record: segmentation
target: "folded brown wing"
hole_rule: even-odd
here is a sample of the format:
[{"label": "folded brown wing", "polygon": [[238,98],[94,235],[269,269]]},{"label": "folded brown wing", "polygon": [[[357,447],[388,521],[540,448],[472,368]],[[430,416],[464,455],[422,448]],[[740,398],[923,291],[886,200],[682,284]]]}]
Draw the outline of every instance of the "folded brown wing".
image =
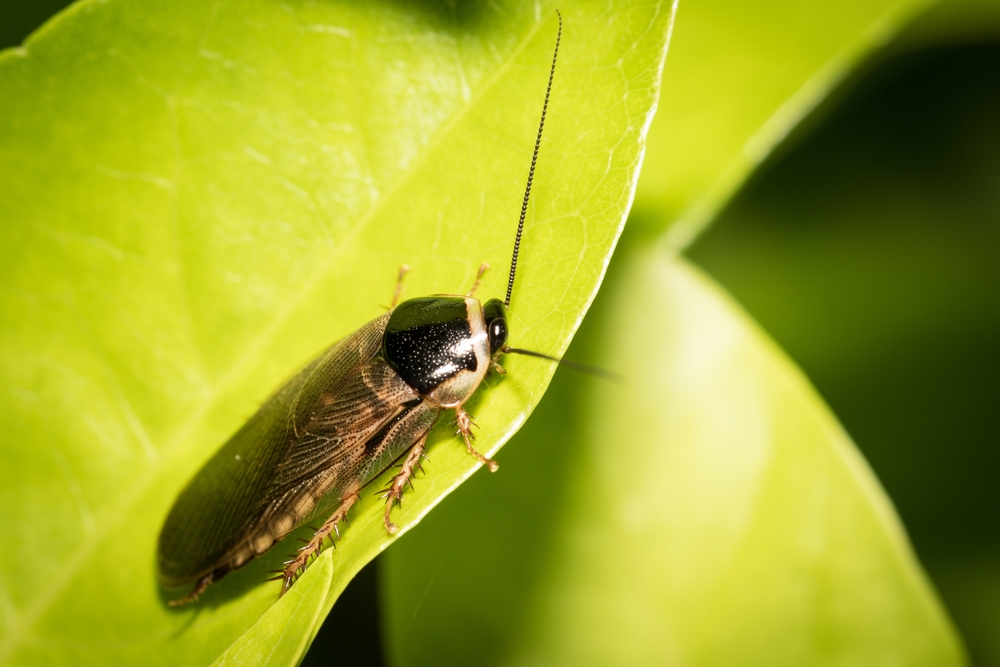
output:
[{"label": "folded brown wing", "polygon": [[388,314],[374,320],[332,346],[275,393],[196,475],[177,499],[160,534],[158,559],[161,579],[170,586],[192,582],[211,572],[221,572],[238,567],[304,521],[324,496],[336,498],[344,489],[361,485],[382,470],[432,425],[438,411],[422,401],[378,356]]}]

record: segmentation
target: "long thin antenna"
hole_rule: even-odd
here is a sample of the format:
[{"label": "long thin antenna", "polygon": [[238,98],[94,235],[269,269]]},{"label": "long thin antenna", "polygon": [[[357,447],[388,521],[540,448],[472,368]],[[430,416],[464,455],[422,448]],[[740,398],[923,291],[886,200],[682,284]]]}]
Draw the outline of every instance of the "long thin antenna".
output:
[{"label": "long thin antenna", "polygon": [[548,360],[580,372],[604,379],[621,382],[621,377],[617,374],[607,370],[573,361],[568,360],[529,350],[506,347],[502,349],[505,354],[517,354],[539,358]]},{"label": "long thin antenna", "polygon": [[539,126],[529,171],[525,193],[515,239],[511,263],[509,278],[505,300],[505,306],[509,306],[514,282],[520,243],[528,205],[533,178],[540,146],[547,108],[552,87],[562,28],[562,20],[560,12],[556,10],[558,21],[558,29],[556,43],[553,55],[552,63]]}]

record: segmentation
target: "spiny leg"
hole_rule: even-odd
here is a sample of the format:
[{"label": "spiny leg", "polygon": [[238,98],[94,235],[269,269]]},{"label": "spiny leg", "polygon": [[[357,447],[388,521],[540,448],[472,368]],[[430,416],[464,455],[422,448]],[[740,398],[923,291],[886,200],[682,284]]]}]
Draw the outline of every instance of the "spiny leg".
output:
[{"label": "spiny leg", "polygon": [[482,278],[486,271],[490,269],[489,264],[484,262],[480,266],[477,275],[476,279],[471,289],[467,292],[466,297],[472,297],[480,285]]},{"label": "spiny leg", "polygon": [[476,439],[470,428],[474,423],[469,415],[460,405],[455,408],[456,418],[455,422],[458,426],[456,433],[462,435],[468,452],[483,464],[488,466],[491,472],[497,472],[499,465],[495,461],[486,457],[476,450],[472,445],[472,441]]},{"label": "spiny leg", "polygon": [[180,606],[197,601],[200,595],[214,582],[215,572],[212,572],[201,578],[193,589],[187,594],[181,598],[167,602],[168,606],[173,607]]},{"label": "spiny leg", "polygon": [[405,264],[400,267],[393,296],[389,310],[394,309],[398,303],[401,293],[403,280],[405,276],[411,268]]},{"label": "spiny leg", "polygon": [[412,448],[402,464],[400,471],[390,481],[383,495],[386,500],[386,507],[384,517],[384,523],[387,531],[391,534],[395,534],[399,529],[397,525],[391,522],[390,517],[391,511],[394,505],[400,505],[405,487],[408,483],[413,488],[410,479],[414,473],[416,468],[420,467],[419,459],[424,456],[426,439],[426,434]]},{"label": "spiny leg", "polygon": [[322,548],[323,541],[333,532],[339,538],[338,523],[344,520],[349,510],[357,501],[360,497],[357,488],[341,497],[341,503],[337,509],[314,534],[305,546],[301,547],[293,559],[285,563],[285,567],[278,576],[269,580],[283,580],[280,596],[286,593],[299,575],[304,572],[311,556],[318,555]]}]

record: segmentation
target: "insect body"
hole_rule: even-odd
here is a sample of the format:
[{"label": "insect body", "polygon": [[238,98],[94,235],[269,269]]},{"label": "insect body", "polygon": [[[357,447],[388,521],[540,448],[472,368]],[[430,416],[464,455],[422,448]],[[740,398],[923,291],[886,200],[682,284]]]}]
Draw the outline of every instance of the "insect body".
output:
[{"label": "insect body", "polygon": [[491,368],[503,373],[499,360],[503,353],[526,352],[507,347],[507,318],[520,241],[552,83],[561,32],[561,15],[559,31],[515,240],[506,298],[481,302],[473,296],[476,286],[464,296],[434,296],[407,300],[367,324],[335,344],[278,390],[196,475],[176,500],[161,531],[158,549],[159,576],[165,586],[195,585],[191,592],[170,605],[194,601],[211,583],[260,555],[310,518],[325,499],[338,499],[336,509],[274,579],[281,580],[283,595],[332,533],[339,535],[339,526],[367,484],[401,458],[400,470],[386,488],[385,528],[392,534],[398,529],[389,519],[423,454],[428,433],[445,410],[454,410],[457,429],[470,453],[494,472],[498,466],[473,448],[472,420],[463,408]]}]

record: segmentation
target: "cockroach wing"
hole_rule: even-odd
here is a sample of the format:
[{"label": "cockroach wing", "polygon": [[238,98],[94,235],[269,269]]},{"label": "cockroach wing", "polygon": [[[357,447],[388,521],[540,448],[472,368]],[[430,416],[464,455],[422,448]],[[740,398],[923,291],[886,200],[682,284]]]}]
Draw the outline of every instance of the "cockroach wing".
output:
[{"label": "cockroach wing", "polygon": [[252,418],[209,460],[178,497],[160,533],[158,556],[161,581],[170,587],[192,582],[212,572],[217,578],[262,553],[315,512],[320,501],[361,486],[384,469],[429,429],[440,411],[424,401],[378,355],[389,313],[373,320],[329,348],[266,401]]}]

